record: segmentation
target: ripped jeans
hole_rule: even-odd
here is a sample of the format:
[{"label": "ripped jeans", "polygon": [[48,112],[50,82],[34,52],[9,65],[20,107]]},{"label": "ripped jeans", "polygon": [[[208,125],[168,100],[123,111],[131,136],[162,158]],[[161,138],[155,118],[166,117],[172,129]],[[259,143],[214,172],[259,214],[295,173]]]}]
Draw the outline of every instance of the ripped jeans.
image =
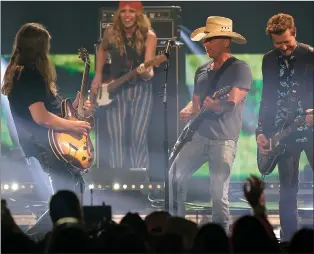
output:
[{"label": "ripped jeans", "polygon": [[169,209],[171,214],[179,216],[185,216],[185,204],[187,193],[187,185],[188,181],[199,168],[208,160],[210,171],[210,185],[209,187],[212,199],[212,222],[219,224],[228,232],[229,230],[229,209],[228,192],[232,166],[235,158],[237,143],[232,140],[211,140],[200,135],[196,132],[191,141],[185,144],[185,145],[172,164],[169,173]]}]

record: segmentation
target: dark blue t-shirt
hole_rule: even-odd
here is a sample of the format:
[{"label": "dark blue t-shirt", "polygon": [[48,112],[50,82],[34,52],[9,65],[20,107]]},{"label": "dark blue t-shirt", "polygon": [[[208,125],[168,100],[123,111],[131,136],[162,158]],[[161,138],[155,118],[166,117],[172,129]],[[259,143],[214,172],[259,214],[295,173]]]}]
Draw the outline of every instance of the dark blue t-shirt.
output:
[{"label": "dark blue t-shirt", "polygon": [[[245,89],[249,91],[252,83],[252,74],[249,65],[243,61],[236,59],[224,72],[220,77],[214,88],[212,82],[215,73],[219,70],[210,70],[209,66],[211,62],[206,63],[198,68],[195,74],[194,85],[194,94],[199,95],[202,99],[208,88],[210,85],[208,95],[213,95],[214,92],[224,87],[229,86]],[[242,125],[242,115],[244,100],[238,104],[232,112],[225,112],[219,115],[213,112],[208,113],[198,129],[199,134],[210,139],[217,140],[232,140],[237,141],[239,136]]]}]

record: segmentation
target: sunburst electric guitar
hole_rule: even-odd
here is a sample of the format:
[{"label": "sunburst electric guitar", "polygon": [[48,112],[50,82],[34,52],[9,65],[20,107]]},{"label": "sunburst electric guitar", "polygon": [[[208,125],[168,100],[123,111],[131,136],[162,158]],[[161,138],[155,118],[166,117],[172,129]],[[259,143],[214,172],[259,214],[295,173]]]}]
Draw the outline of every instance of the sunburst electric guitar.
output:
[{"label": "sunburst electric guitar", "polygon": [[[74,170],[79,171],[87,171],[92,165],[94,161],[94,148],[91,139],[89,135],[82,135],[82,136],[72,133],[60,132],[50,129],[48,131],[48,137],[51,148],[58,159],[63,161],[71,165]],[[72,101],[68,99],[63,100],[61,104],[61,113],[63,118],[74,121],[86,121],[90,123],[92,128],[94,127],[94,120],[93,116],[86,117],[84,116],[83,103],[88,99],[87,79],[90,69],[90,62],[89,55],[86,49],[82,48],[79,51],[79,57],[83,60],[84,64],[84,70],[82,79],[81,90],[80,89],[81,94],[78,105],[78,109],[74,109],[72,105]]]},{"label": "sunburst electric guitar", "polygon": [[[103,83],[97,91],[97,95],[95,99],[95,102],[98,107],[110,105],[113,101],[114,100],[111,95],[113,93],[120,87],[125,84],[125,82],[129,80],[137,75],[137,67],[126,74],[119,78],[114,80],[110,80],[105,83]],[[163,51],[162,50],[159,54],[149,61],[148,61],[144,63],[145,68],[148,68],[154,66],[158,66],[163,62],[167,60],[167,56],[165,55]]]}]

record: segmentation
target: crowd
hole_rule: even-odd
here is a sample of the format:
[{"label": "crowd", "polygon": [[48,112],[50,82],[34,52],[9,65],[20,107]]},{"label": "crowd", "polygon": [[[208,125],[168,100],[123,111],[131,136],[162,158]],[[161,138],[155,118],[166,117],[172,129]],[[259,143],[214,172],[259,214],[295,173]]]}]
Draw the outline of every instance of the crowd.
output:
[{"label": "crowd", "polygon": [[253,214],[244,216],[234,222],[228,233],[218,224],[210,223],[200,226],[190,220],[173,216],[167,212],[161,211],[152,212],[143,219],[136,213],[127,213],[118,224],[110,220],[102,220],[93,231],[85,224],[83,210],[79,200],[75,193],[65,190],[59,191],[52,196],[49,204],[51,220],[54,228],[40,241],[35,241],[25,234],[15,222],[4,199],[1,203],[1,253],[137,253],[249,253],[313,253],[314,230],[309,228],[304,228],[297,231],[289,242],[281,242],[277,239],[267,218],[263,181],[252,175],[246,182],[243,189],[245,198],[252,207]]}]

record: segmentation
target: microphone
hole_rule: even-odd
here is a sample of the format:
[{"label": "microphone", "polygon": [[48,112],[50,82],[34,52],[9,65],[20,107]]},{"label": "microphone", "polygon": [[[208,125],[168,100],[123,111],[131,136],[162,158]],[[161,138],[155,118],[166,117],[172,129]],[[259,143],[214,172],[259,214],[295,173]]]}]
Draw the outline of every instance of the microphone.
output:
[{"label": "microphone", "polygon": [[167,44],[168,44],[169,41],[172,41],[172,45],[170,46],[173,46],[180,47],[184,45],[185,44],[180,41],[176,41],[174,37],[173,39],[168,40],[162,39],[158,39],[158,45],[163,46]]},{"label": "microphone", "polygon": [[174,41],[175,40],[171,39],[167,41],[167,44],[165,49],[165,53],[168,54],[170,52],[170,48],[174,45]]}]

